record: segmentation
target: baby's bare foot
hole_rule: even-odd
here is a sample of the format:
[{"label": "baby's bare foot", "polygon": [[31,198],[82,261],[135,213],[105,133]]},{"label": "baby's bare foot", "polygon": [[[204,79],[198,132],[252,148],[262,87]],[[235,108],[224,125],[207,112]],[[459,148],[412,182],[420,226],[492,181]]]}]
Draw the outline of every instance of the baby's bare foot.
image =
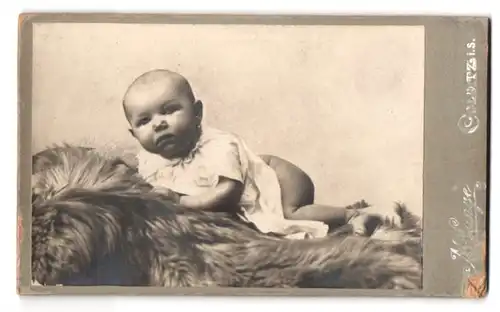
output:
[{"label": "baby's bare foot", "polygon": [[387,204],[383,206],[377,205],[367,207],[362,209],[362,212],[369,215],[376,216],[385,224],[389,224],[393,226],[401,226],[401,216],[397,208],[399,206],[394,203],[390,204]]},{"label": "baby's bare foot", "polygon": [[382,216],[375,214],[371,214],[362,212],[356,215],[350,219],[348,223],[352,226],[354,234],[362,236],[370,236],[383,222]]},{"label": "baby's bare foot", "polygon": [[358,201],[352,204],[347,206],[346,208],[349,209],[363,209],[370,206],[364,199],[360,201]]}]

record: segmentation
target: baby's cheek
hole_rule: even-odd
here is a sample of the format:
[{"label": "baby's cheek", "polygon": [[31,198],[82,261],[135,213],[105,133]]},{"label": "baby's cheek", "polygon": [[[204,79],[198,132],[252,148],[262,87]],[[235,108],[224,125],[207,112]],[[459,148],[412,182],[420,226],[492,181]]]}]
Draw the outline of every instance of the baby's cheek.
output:
[{"label": "baby's cheek", "polygon": [[171,116],[170,125],[174,127],[179,131],[188,131],[196,127],[195,123],[195,119],[190,116],[186,115],[188,114],[178,113],[180,114],[174,114]]},{"label": "baby's cheek", "polygon": [[141,144],[143,146],[146,148],[155,146],[154,145],[153,142],[153,137],[150,132],[146,131],[141,131],[143,132],[139,132],[136,137]]}]

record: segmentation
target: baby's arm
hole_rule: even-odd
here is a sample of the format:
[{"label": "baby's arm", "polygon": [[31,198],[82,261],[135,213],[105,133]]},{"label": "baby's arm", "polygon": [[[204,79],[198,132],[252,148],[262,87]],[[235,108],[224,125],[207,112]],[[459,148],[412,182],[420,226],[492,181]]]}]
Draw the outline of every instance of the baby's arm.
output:
[{"label": "baby's arm", "polygon": [[226,212],[231,212],[229,210],[237,208],[239,200],[242,195],[243,185],[241,182],[227,178],[221,177],[218,184],[213,188],[208,191],[196,196],[181,196],[179,201],[181,205],[190,208],[204,210],[222,210]]},{"label": "baby's arm", "polygon": [[205,143],[197,157],[201,157],[200,162],[203,164],[205,171],[209,173],[210,178],[214,178],[216,183],[204,193],[190,196],[180,196],[180,205],[195,209],[230,212],[234,212],[234,209],[239,209],[238,204],[241,198],[244,188],[243,171],[242,172],[238,143],[228,137],[218,137]]}]

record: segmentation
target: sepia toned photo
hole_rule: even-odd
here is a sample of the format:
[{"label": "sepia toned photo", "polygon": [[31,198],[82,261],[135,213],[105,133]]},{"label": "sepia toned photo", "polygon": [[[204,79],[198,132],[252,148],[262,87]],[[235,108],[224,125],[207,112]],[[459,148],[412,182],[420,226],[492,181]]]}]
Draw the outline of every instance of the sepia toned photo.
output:
[{"label": "sepia toned photo", "polygon": [[31,284],[45,286],[112,286],[258,288],[300,288],[417,290],[423,289],[424,97],[425,59],[425,28],[421,25],[323,25],[76,23],[42,23],[33,25],[31,129],[32,170],[31,177]]}]

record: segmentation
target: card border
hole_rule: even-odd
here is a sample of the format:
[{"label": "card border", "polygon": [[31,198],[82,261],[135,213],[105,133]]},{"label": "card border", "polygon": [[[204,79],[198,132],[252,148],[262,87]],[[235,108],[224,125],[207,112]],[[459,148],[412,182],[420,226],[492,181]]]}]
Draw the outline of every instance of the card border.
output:
[{"label": "card border", "polygon": [[[463,275],[464,266],[450,257],[450,249],[454,231],[448,224],[449,218],[461,212],[462,197],[450,190],[455,187],[479,181],[489,184],[489,107],[490,21],[489,17],[453,16],[397,16],[261,15],[195,14],[71,13],[24,13],[19,16],[18,97],[18,221],[20,226],[18,256],[20,263],[17,290],[20,295],[187,295],[244,296],[399,296],[468,297],[466,290],[468,284]],[[50,287],[32,286],[30,282],[31,234],[30,182],[31,178],[31,120],[33,29],[34,23],[131,23],[154,24],[245,24],[282,25],[422,25],[425,29],[424,146],[423,237],[423,289],[414,291],[388,290],[327,289],[198,288],[124,287],[98,286],[76,287]],[[465,43],[475,37],[477,45],[477,115],[481,126],[472,134],[461,133],[456,124],[465,111]],[[488,234],[489,191],[480,194],[487,202],[484,233]],[[487,276],[487,258],[488,240],[484,244],[485,252],[484,267],[481,273]],[[484,293],[473,297],[486,297],[487,289]]]}]

